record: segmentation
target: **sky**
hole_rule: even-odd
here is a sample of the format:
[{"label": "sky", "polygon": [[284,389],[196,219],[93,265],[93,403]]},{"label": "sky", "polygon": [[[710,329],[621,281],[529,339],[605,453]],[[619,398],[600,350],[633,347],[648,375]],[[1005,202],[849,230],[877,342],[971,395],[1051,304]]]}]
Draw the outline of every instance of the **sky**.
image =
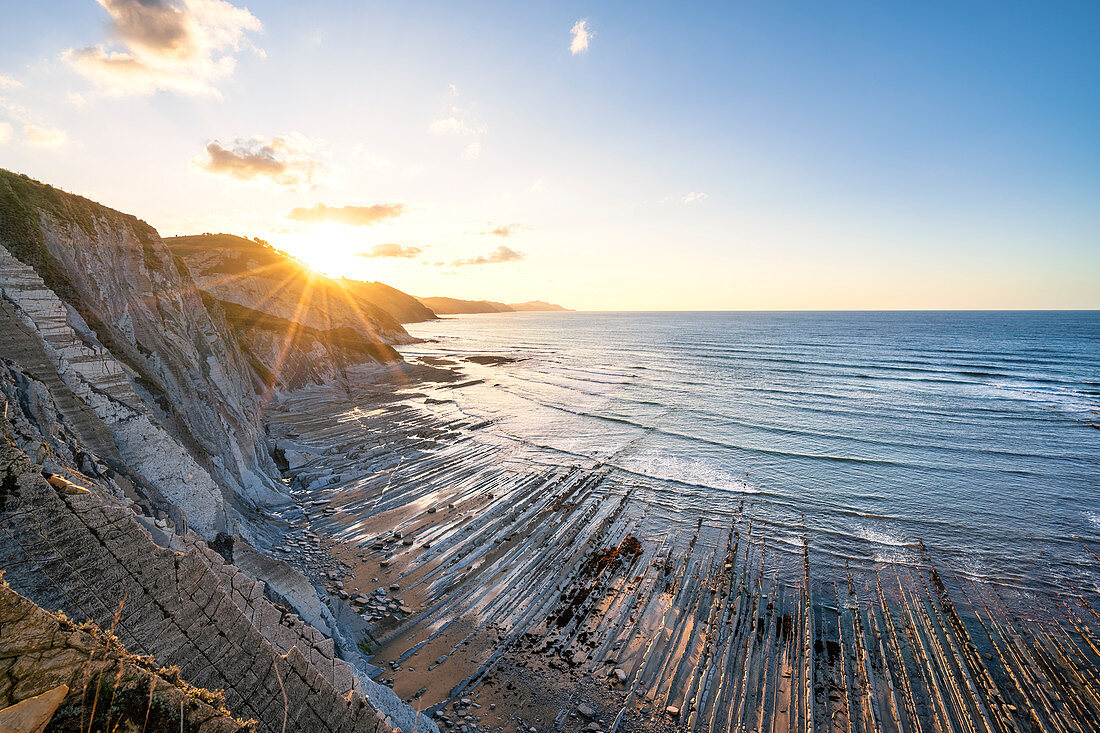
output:
[{"label": "sky", "polygon": [[0,26],[0,165],[146,219],[164,235],[223,232],[263,238],[327,273],[384,282],[416,295],[519,301],[541,299],[590,310],[1100,308],[1100,3],[822,2],[809,3],[493,2],[295,2],[268,0],[40,0],[3,4]]}]

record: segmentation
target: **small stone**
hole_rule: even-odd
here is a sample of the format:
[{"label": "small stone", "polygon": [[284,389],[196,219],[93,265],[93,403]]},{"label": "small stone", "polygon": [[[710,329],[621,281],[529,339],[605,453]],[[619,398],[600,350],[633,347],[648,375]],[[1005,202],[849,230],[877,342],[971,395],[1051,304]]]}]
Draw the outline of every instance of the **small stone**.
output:
[{"label": "small stone", "polygon": [[582,703],[577,706],[577,712],[584,717],[590,719],[595,716],[595,712],[589,705]]},{"label": "small stone", "polygon": [[680,707],[670,705],[666,707],[665,712],[669,715],[673,717],[678,717],[680,714]]},{"label": "small stone", "polygon": [[615,668],[613,671],[613,675],[617,678],[620,683],[625,682],[627,678],[626,672],[621,668]]},{"label": "small stone", "polygon": [[591,731],[598,731],[601,729],[599,724],[595,722],[590,722],[586,728],[586,730]]},{"label": "small stone", "polygon": [[69,687],[65,685],[61,685],[37,696],[29,698],[9,707],[0,710],[0,730],[9,731],[26,731],[30,733],[37,733],[45,729],[55,712],[69,692]]}]

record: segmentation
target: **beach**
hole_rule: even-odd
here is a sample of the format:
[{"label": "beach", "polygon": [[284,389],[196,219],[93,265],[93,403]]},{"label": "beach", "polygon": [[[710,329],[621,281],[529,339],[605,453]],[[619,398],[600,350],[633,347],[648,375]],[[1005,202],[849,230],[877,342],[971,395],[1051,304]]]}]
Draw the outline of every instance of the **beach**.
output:
[{"label": "beach", "polygon": [[493,371],[512,368],[508,358],[471,359],[436,349],[397,375],[372,367],[345,391],[311,387],[271,412],[268,429],[287,457],[286,477],[300,508],[284,518],[297,525],[268,548],[326,590],[382,680],[403,698],[454,730],[730,730],[825,730],[846,731],[1089,729],[1098,712],[1091,672],[1097,661],[1096,591],[1060,580],[1061,592],[1048,595],[1012,578],[984,579],[957,572],[947,551],[917,541],[898,548],[881,542],[858,563],[818,561],[821,543],[813,526],[776,533],[774,499],[746,491],[711,501],[707,511],[676,511],[670,490],[632,479],[599,456],[533,460],[530,452],[509,450],[479,417],[451,409],[462,392],[493,387]]}]

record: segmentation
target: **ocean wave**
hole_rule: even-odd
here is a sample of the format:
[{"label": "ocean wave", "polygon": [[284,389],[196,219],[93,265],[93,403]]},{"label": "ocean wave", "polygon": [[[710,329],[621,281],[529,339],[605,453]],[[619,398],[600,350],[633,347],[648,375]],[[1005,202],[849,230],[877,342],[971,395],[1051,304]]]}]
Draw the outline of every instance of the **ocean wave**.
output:
[{"label": "ocean wave", "polygon": [[880,528],[873,528],[863,524],[858,524],[854,529],[854,535],[870,543],[887,546],[900,547],[913,547],[918,546],[916,542],[907,541]]},{"label": "ocean wave", "polygon": [[683,458],[664,451],[654,450],[646,450],[634,454],[619,463],[618,467],[630,473],[650,478],[673,481],[703,488],[710,488],[737,493],[753,494],[760,493],[758,489],[751,487],[733,473],[720,467],[717,463],[706,459],[696,458]]},{"label": "ocean wave", "polygon": [[1072,413],[1086,413],[1100,408],[1100,401],[1084,392],[1066,388],[1060,389],[1035,387],[1030,385],[1015,383],[998,383],[990,386],[988,394],[1004,398],[1051,405],[1064,411]]}]

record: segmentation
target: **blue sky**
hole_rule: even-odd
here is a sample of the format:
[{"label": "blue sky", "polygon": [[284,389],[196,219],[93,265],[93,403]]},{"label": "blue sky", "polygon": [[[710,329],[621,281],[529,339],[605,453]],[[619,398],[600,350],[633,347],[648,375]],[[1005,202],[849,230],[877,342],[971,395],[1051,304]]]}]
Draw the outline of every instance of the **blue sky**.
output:
[{"label": "blue sky", "polygon": [[[5,7],[0,42],[0,164],[144,217],[166,234],[221,230],[265,238],[328,271],[384,281],[419,295],[554,300],[579,308],[899,308],[1100,307],[1100,6],[1093,4],[951,3],[681,4],[629,3],[229,3],[218,0],[90,0]],[[589,34],[586,50],[570,49],[580,20]],[[313,217],[290,215],[321,203]],[[106,68],[123,57],[128,72]],[[180,27],[165,35],[164,18]]]}]

